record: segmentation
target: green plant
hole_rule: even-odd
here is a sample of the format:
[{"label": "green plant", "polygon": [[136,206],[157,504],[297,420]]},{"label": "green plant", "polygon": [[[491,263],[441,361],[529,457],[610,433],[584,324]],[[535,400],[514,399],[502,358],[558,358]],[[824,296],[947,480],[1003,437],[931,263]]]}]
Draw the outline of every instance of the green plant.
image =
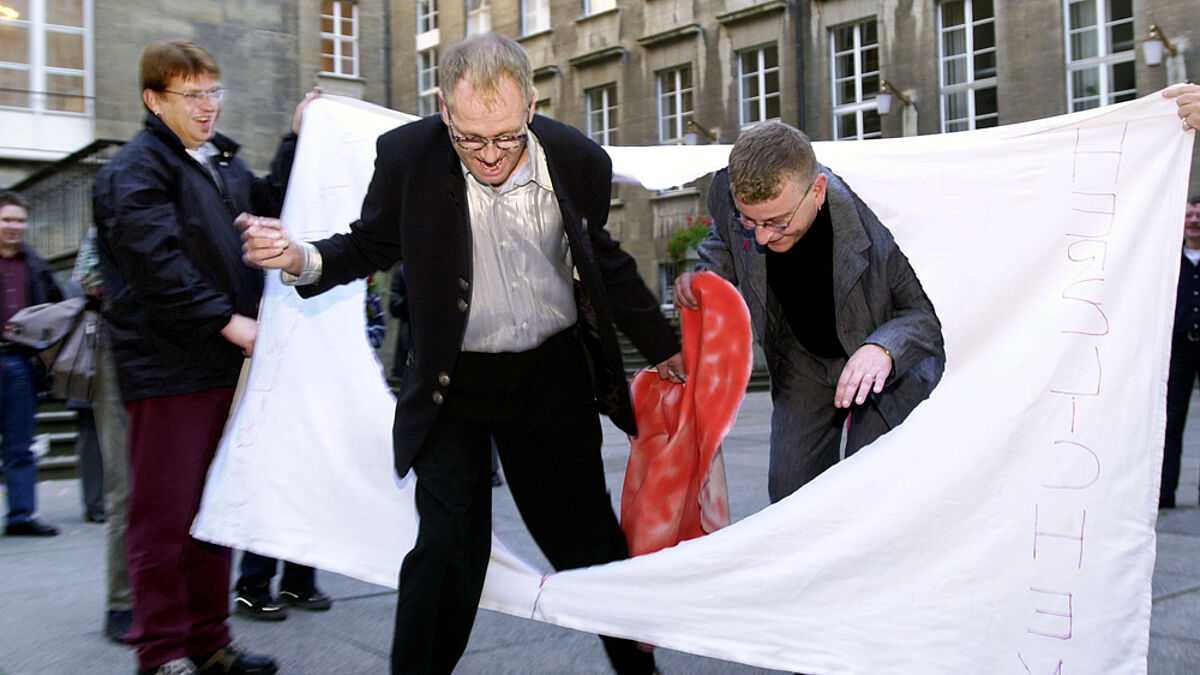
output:
[{"label": "green plant", "polygon": [[697,218],[687,217],[685,226],[673,232],[668,238],[666,244],[666,251],[671,260],[677,265],[683,262],[688,249],[698,247],[709,235],[712,222],[711,218],[703,217]]}]

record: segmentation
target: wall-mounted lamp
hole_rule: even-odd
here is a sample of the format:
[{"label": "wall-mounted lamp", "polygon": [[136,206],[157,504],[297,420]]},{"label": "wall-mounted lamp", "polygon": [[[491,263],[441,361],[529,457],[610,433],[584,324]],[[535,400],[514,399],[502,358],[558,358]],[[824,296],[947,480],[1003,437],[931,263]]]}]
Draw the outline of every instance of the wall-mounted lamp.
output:
[{"label": "wall-mounted lamp", "polygon": [[907,96],[885,79],[881,79],[880,88],[876,96],[877,109],[882,116],[890,113],[893,101],[893,97],[897,98],[905,105],[911,105],[912,101],[911,97]]},{"label": "wall-mounted lamp", "polygon": [[1149,35],[1143,43],[1143,51],[1145,60],[1147,65],[1154,66],[1160,65],[1163,61],[1164,49],[1171,56],[1176,56],[1178,51],[1176,46],[1171,43],[1159,27],[1155,24],[1151,24],[1149,30]]},{"label": "wall-mounted lamp", "polygon": [[0,4],[0,20],[12,20],[14,21],[20,18],[19,12],[14,8],[6,5]]},{"label": "wall-mounted lamp", "polygon": [[707,138],[709,142],[715,144],[719,142],[719,129],[713,130],[709,130],[698,124],[694,120],[689,118],[684,127],[689,130],[685,135],[685,142],[689,145],[695,145],[698,138],[697,134],[701,134]]}]

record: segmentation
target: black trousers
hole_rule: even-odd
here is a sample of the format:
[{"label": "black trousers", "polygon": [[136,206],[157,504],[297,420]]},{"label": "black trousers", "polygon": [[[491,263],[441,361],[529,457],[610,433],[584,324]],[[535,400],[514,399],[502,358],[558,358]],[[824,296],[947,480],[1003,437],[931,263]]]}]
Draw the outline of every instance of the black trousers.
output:
[{"label": "black trousers", "polygon": [[[244,551],[239,566],[239,577],[234,587],[239,592],[265,589],[269,595],[271,581],[278,571],[279,559]],[[284,560],[282,577],[279,587],[280,591],[290,591],[301,594],[314,592],[316,570],[312,567],[299,564]]]},{"label": "black trousers", "polygon": [[[490,450],[493,437],[513,498],[530,533],[555,569],[562,570],[628,558],[627,545],[606,490],[600,449],[602,436],[582,347],[572,329],[553,336],[533,351],[499,354],[461,353],[442,410],[412,467],[417,476],[416,503],[420,524],[415,547],[407,555],[401,568],[392,657],[393,674],[450,674],[465,650],[474,620],[490,554],[492,492]],[[617,673],[642,675],[654,672],[654,659],[630,641],[604,637],[604,646]]]},{"label": "black trousers", "polygon": [[1183,435],[1189,407],[1190,396],[1200,370],[1200,342],[1189,341],[1184,333],[1176,333],[1173,339],[1169,370],[1167,401],[1167,417],[1160,492],[1160,506],[1174,506],[1180,471]]}]

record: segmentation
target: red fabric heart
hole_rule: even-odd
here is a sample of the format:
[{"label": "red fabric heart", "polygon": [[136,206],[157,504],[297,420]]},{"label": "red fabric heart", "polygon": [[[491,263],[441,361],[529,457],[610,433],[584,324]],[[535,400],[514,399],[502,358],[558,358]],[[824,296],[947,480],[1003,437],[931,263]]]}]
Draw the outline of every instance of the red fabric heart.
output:
[{"label": "red fabric heart", "polygon": [[659,378],[655,369],[641,370],[634,378],[631,389],[640,435],[633,440],[621,498],[621,523],[632,555],[646,554],[713,531],[730,523],[725,475],[719,447],[734,423],[753,368],[752,335],[748,310],[737,288],[714,273],[706,272],[694,276],[692,289],[699,302],[699,311],[682,310],[682,352],[688,379],[682,386]]}]

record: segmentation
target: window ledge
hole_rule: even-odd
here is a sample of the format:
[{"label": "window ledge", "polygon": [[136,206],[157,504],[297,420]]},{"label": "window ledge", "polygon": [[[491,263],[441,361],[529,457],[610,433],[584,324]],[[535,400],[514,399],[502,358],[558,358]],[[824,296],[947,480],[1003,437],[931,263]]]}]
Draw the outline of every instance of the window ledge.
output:
[{"label": "window ledge", "polygon": [[354,82],[365,83],[366,79],[360,76],[348,75],[326,72],[319,72],[319,77]]},{"label": "window ledge", "polygon": [[574,20],[574,23],[579,24],[585,23],[596,18],[618,13],[620,8],[615,6],[614,7],[604,10],[581,16]]},{"label": "window ledge", "polygon": [[523,43],[523,42],[544,36],[548,36],[553,34],[553,28],[548,28],[521,36],[515,39],[519,43]]},{"label": "window ledge", "polygon": [[703,27],[696,23],[690,23],[655,34],[640,37],[635,40],[642,46],[648,48],[658,46],[665,43],[693,36],[702,37],[704,32]]},{"label": "window ledge", "polygon": [[726,26],[762,16],[774,12],[786,10],[787,4],[786,0],[768,0],[770,1],[717,15],[717,21],[721,24]]},{"label": "window ledge", "polygon": [[600,62],[610,59],[615,59],[622,58],[628,54],[627,50],[623,46],[615,45],[591,52],[572,57],[568,59],[568,63],[572,66],[577,68],[583,66]]}]

